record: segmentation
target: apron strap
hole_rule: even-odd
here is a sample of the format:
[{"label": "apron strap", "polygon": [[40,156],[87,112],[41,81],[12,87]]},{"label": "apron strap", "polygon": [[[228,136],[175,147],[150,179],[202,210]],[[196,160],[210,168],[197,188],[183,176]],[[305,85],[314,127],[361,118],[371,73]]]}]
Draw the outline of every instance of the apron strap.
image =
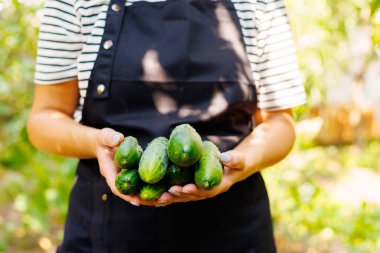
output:
[{"label": "apron strap", "polygon": [[110,86],[114,55],[118,40],[126,6],[126,0],[111,0],[108,9],[106,22],[102,39],[97,57],[100,57],[104,60],[100,61],[95,61],[99,64],[96,69],[100,69],[102,73],[97,73],[96,77],[93,81],[96,89],[93,89],[93,96],[96,98],[107,98],[109,95]]}]

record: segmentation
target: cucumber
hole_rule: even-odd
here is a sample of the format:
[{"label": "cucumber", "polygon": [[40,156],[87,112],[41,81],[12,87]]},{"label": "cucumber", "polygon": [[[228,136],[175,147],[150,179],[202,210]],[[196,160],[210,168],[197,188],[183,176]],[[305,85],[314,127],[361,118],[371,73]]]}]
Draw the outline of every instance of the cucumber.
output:
[{"label": "cucumber", "polygon": [[167,169],[169,165],[169,159],[166,151],[167,147],[168,139],[164,137],[157,137],[150,142],[141,157],[138,170],[141,179],[145,182],[150,184],[154,184],[160,181],[165,176]]},{"label": "cucumber", "polygon": [[165,186],[162,184],[144,184],[140,189],[139,194],[141,199],[148,201],[155,200],[159,198],[166,190]]},{"label": "cucumber", "polygon": [[122,169],[119,173],[115,180],[115,185],[118,191],[123,194],[126,195],[134,194],[138,192],[140,183],[140,179],[137,170],[130,170]]},{"label": "cucumber", "polygon": [[117,166],[122,169],[135,169],[138,167],[141,156],[143,152],[142,148],[141,147],[138,143],[137,139],[131,136],[127,136],[119,146],[116,151],[114,156],[114,160]]},{"label": "cucumber", "polygon": [[188,167],[195,164],[199,159],[202,153],[202,141],[200,136],[193,127],[188,124],[182,124],[175,127],[171,133],[168,144],[167,152],[170,160],[175,164],[182,167]]},{"label": "cucumber", "polygon": [[168,169],[166,175],[166,180],[168,184],[169,187],[174,185],[183,186],[194,182],[194,170],[193,166],[185,168],[172,164]]},{"label": "cucumber", "polygon": [[220,157],[220,152],[216,145],[209,141],[203,141],[203,152],[201,157],[195,168],[194,178],[197,186],[205,190],[209,190],[215,187],[220,184],[222,179],[223,173],[223,166],[219,159]]}]

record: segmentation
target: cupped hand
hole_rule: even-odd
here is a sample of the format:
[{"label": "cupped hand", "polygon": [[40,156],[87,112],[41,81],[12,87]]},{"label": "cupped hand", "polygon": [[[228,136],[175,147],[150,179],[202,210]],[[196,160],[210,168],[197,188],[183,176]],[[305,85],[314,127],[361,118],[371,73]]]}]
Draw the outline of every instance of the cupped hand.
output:
[{"label": "cupped hand", "polygon": [[113,194],[130,203],[136,206],[143,205],[154,206],[158,204],[154,201],[145,201],[141,199],[138,195],[124,195],[119,192],[116,188],[115,184],[115,180],[120,170],[116,165],[114,161],[114,156],[116,149],[120,144],[123,141],[124,137],[121,133],[109,128],[104,128],[99,131],[97,136],[96,149],[96,154],[98,161],[101,175],[104,177]]},{"label": "cupped hand", "polygon": [[234,184],[246,178],[249,174],[245,167],[245,158],[244,154],[235,150],[231,150],[226,152],[221,155],[221,160],[224,166],[224,171],[221,183],[216,187],[210,190],[204,190],[200,188],[194,184],[188,184],[182,187],[180,186],[173,186],[158,199],[156,206],[165,206],[173,203],[180,202],[184,202],[201,200],[214,197],[220,194],[225,192]]},{"label": "cupped hand", "polygon": [[180,202],[196,201],[214,197],[226,191],[234,184],[246,178],[249,174],[245,167],[245,157],[243,153],[235,150],[231,150],[222,154],[221,159],[224,166],[224,171],[221,183],[216,187],[210,190],[204,190],[193,184],[188,184],[184,186],[173,186],[158,199],[154,201],[146,201],[142,199],[137,195],[123,195],[116,189],[115,180],[120,170],[116,165],[114,161],[114,156],[116,149],[124,139],[124,135],[109,128],[105,128],[100,130],[97,138],[96,151],[101,175],[104,177],[113,194],[130,203],[137,206],[141,205],[154,206],[158,207]]}]

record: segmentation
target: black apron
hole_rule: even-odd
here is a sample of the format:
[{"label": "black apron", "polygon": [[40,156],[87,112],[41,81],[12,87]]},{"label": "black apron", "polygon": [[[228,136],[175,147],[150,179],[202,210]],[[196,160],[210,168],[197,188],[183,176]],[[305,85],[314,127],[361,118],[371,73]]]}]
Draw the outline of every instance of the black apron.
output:
[{"label": "black apron", "polygon": [[[169,0],[161,2],[137,2],[127,8],[124,0],[112,0],[109,6],[102,44],[91,75],[83,110],[82,124],[98,128],[109,127],[124,134],[136,137],[144,148],[155,136],[168,136],[177,124],[190,123],[205,140],[211,140],[223,151],[232,149],[253,130],[252,116],[256,108],[256,94],[249,63],[245,50],[239,20],[231,0]],[[96,159],[84,159],[79,162],[77,171],[78,177],[71,194],[63,241],[58,251],[67,253],[89,252],[93,253],[126,252],[200,253],[204,252],[241,253],[275,252],[272,226],[266,189],[260,173],[256,173],[242,182],[235,184],[229,191],[214,198],[200,201],[174,204],[159,208],[143,206],[136,207],[113,195],[100,174]]]}]

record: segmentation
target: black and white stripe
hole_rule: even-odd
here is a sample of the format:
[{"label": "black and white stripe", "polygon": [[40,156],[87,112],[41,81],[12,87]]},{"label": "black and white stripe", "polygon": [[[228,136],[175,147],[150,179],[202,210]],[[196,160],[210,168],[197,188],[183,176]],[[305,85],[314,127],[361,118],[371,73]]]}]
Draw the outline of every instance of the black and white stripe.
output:
[{"label": "black and white stripe", "polygon": [[80,31],[80,23],[73,6],[66,1],[48,1],[45,4],[43,20],[40,26],[40,30],[38,46],[38,52],[36,62],[35,82],[43,84],[57,83],[75,78],[77,75],[77,59],[83,47]]},{"label": "black and white stripe", "polygon": [[274,110],[290,108],[305,103],[306,98],[298,66],[285,6],[283,0],[232,0],[241,23],[246,48],[258,94],[258,108],[269,110]]},{"label": "black and white stripe", "polygon": [[[35,82],[39,84],[53,84],[77,78],[79,82],[80,98],[78,109],[74,116],[78,121],[81,117],[81,111],[86,95],[89,77],[98,53],[104,30],[109,0],[47,0],[45,4],[43,19],[40,27],[35,78]],[[247,54],[251,65],[252,73],[258,92],[258,107],[267,110],[274,110],[290,108],[304,103],[306,99],[299,71],[286,11],[284,0],[232,0],[241,24]],[[140,0],[128,0],[126,4],[128,6]],[[166,0],[146,0],[152,2]]]}]

